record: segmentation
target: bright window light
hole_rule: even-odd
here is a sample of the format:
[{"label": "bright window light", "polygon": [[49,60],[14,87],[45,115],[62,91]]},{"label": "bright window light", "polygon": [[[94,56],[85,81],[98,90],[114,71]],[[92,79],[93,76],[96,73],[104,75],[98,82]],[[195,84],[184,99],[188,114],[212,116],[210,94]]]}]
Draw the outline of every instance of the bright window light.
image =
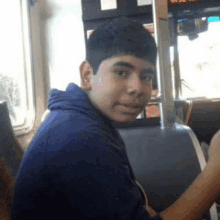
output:
[{"label": "bright window light", "polygon": [[0,50],[0,101],[7,101],[7,105],[9,110],[11,120],[13,125],[23,124],[25,119],[26,109],[26,92],[24,58],[23,40],[22,33],[20,0],[11,0],[9,1],[0,1],[0,27],[1,31]]}]

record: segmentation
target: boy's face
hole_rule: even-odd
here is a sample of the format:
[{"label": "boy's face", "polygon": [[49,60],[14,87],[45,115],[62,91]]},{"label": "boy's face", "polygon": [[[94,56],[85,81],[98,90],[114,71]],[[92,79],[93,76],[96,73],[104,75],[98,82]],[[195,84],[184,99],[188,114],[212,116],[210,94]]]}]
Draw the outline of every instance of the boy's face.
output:
[{"label": "boy's face", "polygon": [[89,97],[94,106],[100,110],[104,114],[111,119],[115,121],[123,123],[130,122],[134,121],[139,114],[143,111],[151,96],[152,84],[152,77],[155,76],[155,66],[147,61],[130,55],[121,55],[123,56],[118,56],[104,60],[100,65],[96,75],[93,75],[91,67],[89,64],[82,69],[81,74],[83,87],[85,90],[89,90]]}]

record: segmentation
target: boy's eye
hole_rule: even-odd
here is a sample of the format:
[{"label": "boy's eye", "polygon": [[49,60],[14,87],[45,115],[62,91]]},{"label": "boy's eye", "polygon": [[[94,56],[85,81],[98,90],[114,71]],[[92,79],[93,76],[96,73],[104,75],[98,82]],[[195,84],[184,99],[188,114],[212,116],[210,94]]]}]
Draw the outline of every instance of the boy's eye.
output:
[{"label": "boy's eye", "polygon": [[151,82],[153,78],[153,75],[151,74],[142,74],[141,76],[141,80],[142,80],[146,82]]},{"label": "boy's eye", "polygon": [[127,76],[128,74],[128,72],[127,71],[123,71],[117,70],[119,71],[115,71],[116,74],[120,76]]}]

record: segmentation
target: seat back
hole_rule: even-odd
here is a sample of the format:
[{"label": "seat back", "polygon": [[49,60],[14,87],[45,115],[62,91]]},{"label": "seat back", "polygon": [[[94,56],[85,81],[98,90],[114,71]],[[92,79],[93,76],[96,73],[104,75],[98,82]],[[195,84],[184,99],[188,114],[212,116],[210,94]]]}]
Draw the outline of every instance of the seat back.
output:
[{"label": "seat back", "polygon": [[[173,128],[162,130],[160,126],[155,123],[149,123],[148,126],[145,119],[139,119],[139,122],[136,122],[127,126],[116,126],[124,141],[129,160],[135,175],[138,181],[143,187],[146,190],[150,206],[152,206],[156,211],[161,212],[167,208],[177,200],[192,183],[201,171],[201,167],[204,167],[205,160],[199,143],[196,137],[190,128],[177,123]],[[214,212],[216,216],[217,214],[216,208]]]},{"label": "seat back", "polygon": [[12,126],[10,121],[9,114],[6,102],[0,102],[0,211],[0,219],[9,220],[11,219],[11,213],[13,194],[13,189],[14,183],[19,167],[20,162],[23,154],[20,145],[16,139],[13,132]]},{"label": "seat back", "polygon": [[0,158],[4,158],[4,159],[8,166],[13,177],[15,177],[18,171],[20,163],[23,153],[22,149],[14,134],[10,119],[8,110],[6,102],[2,101],[4,102],[0,102]]}]

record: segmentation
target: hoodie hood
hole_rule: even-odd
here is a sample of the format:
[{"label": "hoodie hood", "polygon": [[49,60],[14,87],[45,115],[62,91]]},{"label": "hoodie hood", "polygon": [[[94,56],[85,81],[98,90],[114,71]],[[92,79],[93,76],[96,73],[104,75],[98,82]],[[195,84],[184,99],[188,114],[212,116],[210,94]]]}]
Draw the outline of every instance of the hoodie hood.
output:
[{"label": "hoodie hood", "polygon": [[75,110],[81,108],[82,108],[87,111],[92,109],[89,99],[85,92],[79,87],[76,84],[72,83],[70,84],[69,84],[66,90],[67,91],[61,91],[57,89],[52,89],[50,92],[50,96],[48,102],[48,108],[50,111],[57,110]]},{"label": "hoodie hood", "polygon": [[99,110],[94,107],[88,97],[88,96],[85,91],[84,91],[74,83],[70,83],[72,84],[69,84],[66,90],[67,91],[61,91],[57,89],[52,89],[50,92],[50,96],[48,102],[48,108],[50,111],[59,110],[71,110],[83,112],[83,113],[91,118],[96,119],[101,117],[106,122],[104,123],[108,123],[112,122],[112,121],[102,114]]}]

